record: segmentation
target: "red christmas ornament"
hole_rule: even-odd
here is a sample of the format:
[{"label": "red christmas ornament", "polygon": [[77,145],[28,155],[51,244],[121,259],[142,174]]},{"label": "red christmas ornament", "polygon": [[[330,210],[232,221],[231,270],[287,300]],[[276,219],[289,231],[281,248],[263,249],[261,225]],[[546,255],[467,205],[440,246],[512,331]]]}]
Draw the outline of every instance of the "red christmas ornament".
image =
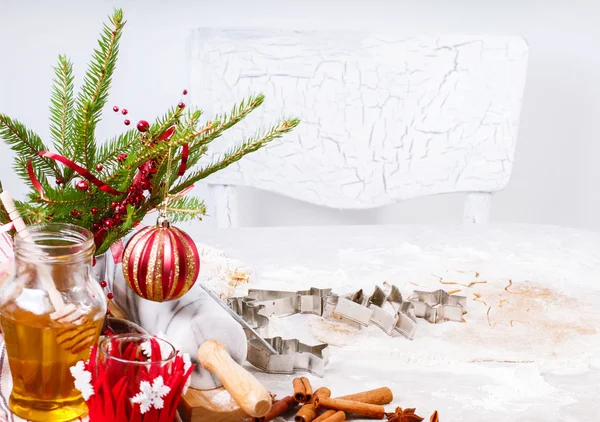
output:
[{"label": "red christmas ornament", "polygon": [[118,162],[122,162],[126,160],[127,156],[127,154],[123,153],[122,153],[118,155],[117,160]]},{"label": "red christmas ornament", "polygon": [[92,208],[91,211],[91,213],[95,215],[96,213],[97,215],[98,209],[96,208]]},{"label": "red christmas ornament", "polygon": [[198,251],[194,242],[191,237],[181,230],[171,225],[168,219],[161,216],[156,226],[147,227],[137,232],[129,241],[124,251],[122,268],[125,280],[130,288],[137,294],[146,299],[159,302],[174,300],[184,295],[195,283],[200,270],[200,260]]},{"label": "red christmas ornament", "polygon": [[73,209],[71,212],[71,214],[73,217],[77,217],[79,215],[79,211],[77,209]]},{"label": "red christmas ornament", "polygon": [[125,120],[124,121],[125,126],[126,125],[130,125],[130,121],[131,120],[127,119]]},{"label": "red christmas ornament", "polygon": [[113,109],[114,112],[118,112],[119,111],[119,107],[118,106],[114,106]]},{"label": "red christmas ornament", "polygon": [[84,192],[88,190],[89,186],[88,182],[83,180],[78,182],[77,181],[76,188],[79,190]]},{"label": "red christmas ornament", "polygon": [[146,132],[149,128],[150,126],[148,122],[144,120],[140,120],[137,124],[137,129],[141,132]]},{"label": "red christmas ornament", "polygon": [[127,115],[128,114],[128,110],[126,109],[122,109],[122,111],[121,111],[123,115]]},{"label": "red christmas ornament", "polygon": [[97,171],[101,171],[103,170],[103,166],[102,164],[98,164],[96,167]]},{"label": "red christmas ornament", "polygon": [[181,102],[178,104],[179,109],[180,108],[181,109],[185,108],[185,103]]}]

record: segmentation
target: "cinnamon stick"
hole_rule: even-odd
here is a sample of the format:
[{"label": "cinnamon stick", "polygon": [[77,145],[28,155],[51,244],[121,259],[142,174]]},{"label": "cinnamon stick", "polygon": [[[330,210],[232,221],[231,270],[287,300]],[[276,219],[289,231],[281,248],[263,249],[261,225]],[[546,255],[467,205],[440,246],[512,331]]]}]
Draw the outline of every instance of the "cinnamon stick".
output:
[{"label": "cinnamon stick", "polygon": [[310,402],[313,394],[312,387],[309,380],[305,377],[300,377],[293,380],[294,398],[297,402],[303,403]]},{"label": "cinnamon stick", "polygon": [[337,413],[337,411],[335,410],[327,410],[327,411],[317,418],[312,421],[313,422],[323,422],[327,420],[329,418]]},{"label": "cinnamon stick", "polygon": [[382,387],[377,389],[371,390],[349,395],[340,397],[338,399],[353,401],[377,405],[382,405],[391,403],[393,400],[393,394],[391,390],[387,387]]},{"label": "cinnamon stick", "polygon": [[254,422],[268,422],[274,419],[292,409],[296,407],[298,404],[293,396],[288,396],[280,400],[274,402],[270,410],[265,416],[261,417],[255,417],[251,420]]},{"label": "cinnamon stick", "polygon": [[331,409],[369,418],[382,419],[385,417],[385,410],[383,406],[364,403],[355,401],[340,399],[335,399],[323,397],[318,397],[315,402],[317,409],[322,408]]},{"label": "cinnamon stick", "polygon": [[333,411],[334,413],[330,416],[325,419],[322,420],[322,422],[341,422],[346,420],[346,414],[342,411]]},{"label": "cinnamon stick", "polygon": [[310,422],[314,420],[317,416],[316,405],[315,407],[314,401],[319,397],[331,397],[331,391],[325,387],[321,387],[315,391],[310,402],[303,405],[295,416],[294,421],[297,422]]}]

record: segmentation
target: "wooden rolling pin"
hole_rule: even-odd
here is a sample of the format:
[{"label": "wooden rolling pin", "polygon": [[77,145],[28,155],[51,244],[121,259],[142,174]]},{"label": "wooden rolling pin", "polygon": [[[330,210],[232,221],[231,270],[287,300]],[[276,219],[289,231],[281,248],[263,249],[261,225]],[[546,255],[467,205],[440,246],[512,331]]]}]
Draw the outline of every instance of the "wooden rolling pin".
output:
[{"label": "wooden rolling pin", "polygon": [[209,340],[202,344],[197,353],[198,362],[206,369],[213,374],[220,380],[224,387],[243,410],[249,415],[253,417],[261,417],[267,414],[270,409],[272,404],[270,395],[264,386],[251,374],[236,362],[232,359],[224,345],[214,340]]}]

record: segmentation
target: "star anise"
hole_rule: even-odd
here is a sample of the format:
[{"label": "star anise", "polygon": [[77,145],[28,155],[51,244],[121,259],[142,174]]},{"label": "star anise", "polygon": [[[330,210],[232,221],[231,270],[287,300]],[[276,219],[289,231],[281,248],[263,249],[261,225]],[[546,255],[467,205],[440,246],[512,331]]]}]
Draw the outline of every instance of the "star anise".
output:
[{"label": "star anise", "polygon": [[415,408],[408,408],[404,409],[397,407],[395,413],[386,413],[387,419],[388,417],[388,422],[420,422],[425,419],[415,414]]},{"label": "star anise", "polygon": [[439,422],[438,410],[437,412],[437,410],[431,415],[430,420],[430,422]]}]

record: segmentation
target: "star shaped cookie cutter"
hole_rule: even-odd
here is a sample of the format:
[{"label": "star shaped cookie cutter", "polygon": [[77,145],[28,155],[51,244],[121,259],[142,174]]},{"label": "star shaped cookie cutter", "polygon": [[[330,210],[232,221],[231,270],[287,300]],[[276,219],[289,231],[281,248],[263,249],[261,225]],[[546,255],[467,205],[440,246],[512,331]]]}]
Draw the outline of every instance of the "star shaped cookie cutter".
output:
[{"label": "star shaped cookie cutter", "polygon": [[414,291],[412,296],[409,300],[414,306],[416,316],[424,319],[431,323],[437,323],[447,321],[463,322],[463,315],[466,311],[467,298],[463,296],[451,295],[444,290],[440,289],[432,292],[418,291]]}]

